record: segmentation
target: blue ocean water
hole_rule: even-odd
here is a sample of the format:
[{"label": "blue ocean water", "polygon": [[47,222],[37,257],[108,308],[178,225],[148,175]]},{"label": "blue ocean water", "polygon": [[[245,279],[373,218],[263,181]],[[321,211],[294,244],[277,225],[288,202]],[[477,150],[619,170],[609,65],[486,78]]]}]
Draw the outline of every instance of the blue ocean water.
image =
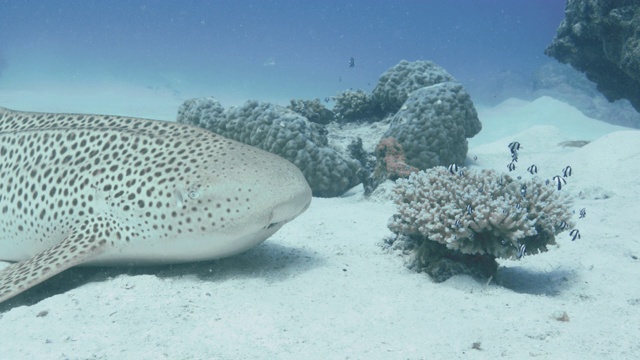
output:
[{"label": "blue ocean water", "polygon": [[[143,0],[86,1],[74,0],[46,1],[20,1],[2,0],[0,4],[0,88],[6,89],[17,84],[59,83],[71,87],[85,82],[118,81],[171,90],[177,97],[208,96],[263,100],[326,97],[347,89],[371,90],[382,72],[402,60],[432,60],[455,76],[467,89],[475,101],[492,101],[505,97],[504,80],[515,79],[524,84],[542,64],[551,61],[542,52],[552,39],[564,15],[564,0],[493,0],[305,1],[283,0],[259,1],[239,0],[195,1]],[[348,67],[351,56],[355,61],[355,67]]]}]

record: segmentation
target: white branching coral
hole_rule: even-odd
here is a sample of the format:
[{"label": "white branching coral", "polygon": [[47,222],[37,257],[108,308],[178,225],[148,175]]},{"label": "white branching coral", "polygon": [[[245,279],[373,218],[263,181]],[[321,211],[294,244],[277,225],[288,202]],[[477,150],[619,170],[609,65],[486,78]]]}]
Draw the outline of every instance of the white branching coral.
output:
[{"label": "white branching coral", "polygon": [[537,179],[519,180],[505,174],[499,174],[492,170],[476,170],[464,169],[463,173],[452,173],[446,168],[441,166],[411,174],[408,179],[399,179],[395,190],[398,213],[390,219],[388,227],[397,234],[434,241],[444,245],[451,250],[470,255],[484,255],[495,258],[514,259],[520,258],[525,250],[527,255],[547,251],[547,245],[555,243],[555,236],[567,227],[572,226],[570,206],[571,200],[553,186]]}]

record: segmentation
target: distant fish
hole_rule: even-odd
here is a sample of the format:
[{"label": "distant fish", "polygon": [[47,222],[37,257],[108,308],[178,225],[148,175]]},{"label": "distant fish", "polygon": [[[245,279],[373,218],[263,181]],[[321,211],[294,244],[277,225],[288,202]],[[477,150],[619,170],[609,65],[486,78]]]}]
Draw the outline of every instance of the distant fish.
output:
[{"label": "distant fish", "polygon": [[501,186],[503,185],[503,178],[501,174],[498,184]]},{"label": "distant fish", "polygon": [[458,219],[456,219],[454,225],[457,227],[461,227],[462,225],[461,221]]},{"label": "distant fish", "polygon": [[512,142],[508,145],[508,146],[512,154],[517,153],[517,151],[519,151],[521,147],[520,143],[516,141]]},{"label": "distant fish", "polygon": [[568,177],[572,175],[572,170],[571,166],[567,166],[562,170],[563,174],[563,177]]},{"label": "distant fish", "polygon": [[519,210],[522,208],[521,204],[519,203],[518,202],[515,206],[516,209]]},{"label": "distant fish", "polygon": [[331,98],[329,97],[325,97],[324,99],[325,103],[329,103],[331,100]]},{"label": "distant fish", "polygon": [[578,229],[572,229],[569,235],[572,237],[572,241],[576,240],[581,238],[581,236]]},{"label": "distant fish", "polygon": [[514,171],[516,168],[515,164],[512,162],[510,163],[509,163],[507,167],[508,167],[509,171]]},{"label": "distant fish", "polygon": [[469,204],[468,206],[467,204],[466,211],[468,215],[472,215],[473,211],[474,211],[471,205]]},{"label": "distant fish", "polygon": [[459,170],[458,173],[459,176],[462,177],[464,176],[464,171],[463,170]]},{"label": "distant fish", "polygon": [[351,68],[355,67],[355,60],[352,56],[349,61],[349,67]]},{"label": "distant fish", "polygon": [[512,162],[516,162],[518,161],[518,157],[517,153],[512,153]]},{"label": "distant fish", "polygon": [[584,218],[586,215],[586,210],[587,209],[583,208],[580,210],[579,217],[580,218]]},{"label": "distant fish", "polygon": [[550,180],[548,179],[546,179],[545,184],[548,185],[550,184]]},{"label": "distant fish", "polygon": [[525,198],[527,191],[527,186],[523,184],[520,191],[523,198],[524,196]]},{"label": "distant fish", "polygon": [[455,175],[458,171],[459,169],[457,165],[455,163],[448,166],[448,169],[450,173]]},{"label": "distant fish", "polygon": [[565,221],[561,221],[559,225],[560,229],[564,229],[563,230],[568,227],[568,225]]},{"label": "distant fish", "polygon": [[536,165],[531,165],[528,169],[527,167],[527,171],[531,173],[532,174],[536,174],[538,170]]},{"label": "distant fish", "polygon": [[517,256],[518,259],[520,259],[526,255],[526,248],[525,244],[521,244],[523,245],[520,245]]},{"label": "distant fish", "polygon": [[275,58],[271,57],[270,57],[263,62],[263,66],[267,67],[268,66],[274,66],[276,65],[276,61]]},{"label": "distant fish", "polygon": [[477,161],[477,156],[475,156],[473,157],[474,161]]},{"label": "distant fish", "polygon": [[557,175],[553,177],[553,179],[556,183],[558,191],[559,190],[561,190],[562,186],[566,184],[566,180],[564,178]]}]

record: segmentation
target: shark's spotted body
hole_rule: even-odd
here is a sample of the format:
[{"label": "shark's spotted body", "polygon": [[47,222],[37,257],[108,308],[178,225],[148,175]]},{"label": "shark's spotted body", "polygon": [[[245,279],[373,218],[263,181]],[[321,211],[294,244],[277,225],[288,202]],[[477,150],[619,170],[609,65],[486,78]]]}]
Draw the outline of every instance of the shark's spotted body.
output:
[{"label": "shark's spotted body", "polygon": [[0,107],[0,260],[19,261],[0,271],[0,303],[70,267],[81,264],[147,263],[176,263],[224,257],[249,249],[268,237],[307,208],[311,199],[311,191],[302,174],[294,165],[277,156],[195,127],[175,123],[116,116],[17,112]]}]

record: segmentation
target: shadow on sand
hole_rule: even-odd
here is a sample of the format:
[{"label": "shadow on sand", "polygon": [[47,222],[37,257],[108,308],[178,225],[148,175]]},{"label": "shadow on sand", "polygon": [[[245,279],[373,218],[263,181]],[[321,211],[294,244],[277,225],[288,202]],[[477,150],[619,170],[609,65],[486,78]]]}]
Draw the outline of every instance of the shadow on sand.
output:
[{"label": "shadow on sand", "polygon": [[565,290],[569,289],[574,281],[575,274],[566,270],[558,269],[544,272],[532,270],[522,267],[500,267],[495,278],[496,283],[515,292],[535,295],[556,296]]},{"label": "shadow on sand", "polygon": [[63,293],[88,283],[95,282],[105,282],[115,277],[122,276],[154,275],[160,278],[176,278],[184,276],[195,276],[202,281],[213,282],[222,282],[229,279],[249,277],[262,277],[269,281],[281,281],[287,278],[292,274],[303,272],[322,264],[323,260],[307,250],[279,245],[275,243],[267,242],[244,253],[229,258],[176,265],[97,267],[78,267],[69,269],[26,291],[0,304],[0,314],[19,306],[28,306],[33,305],[49,297]]}]

